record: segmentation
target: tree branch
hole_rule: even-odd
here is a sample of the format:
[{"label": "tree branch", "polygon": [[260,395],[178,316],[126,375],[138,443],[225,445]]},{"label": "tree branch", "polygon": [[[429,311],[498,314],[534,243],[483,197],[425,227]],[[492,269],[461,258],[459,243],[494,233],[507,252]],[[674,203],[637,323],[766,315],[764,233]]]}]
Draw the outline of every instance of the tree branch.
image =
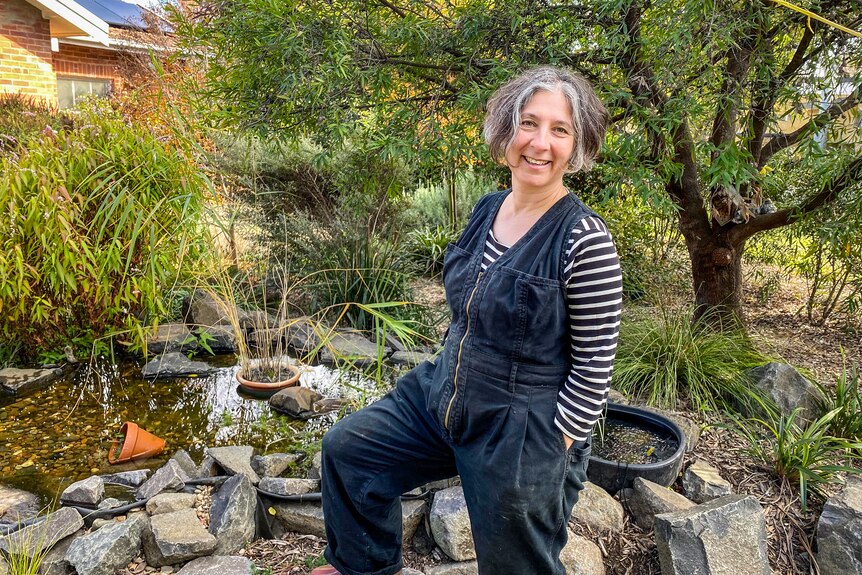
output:
[{"label": "tree branch", "polygon": [[785,226],[790,224],[800,217],[815,211],[825,205],[834,201],[847,189],[862,180],[862,154],[850,162],[838,177],[826,183],[819,192],[794,208],[780,210],[774,213],[751,218],[747,223],[737,225],[728,232],[728,239],[735,245],[760,232]]},{"label": "tree branch", "polygon": [[770,140],[762,149],[759,155],[760,159],[758,167],[764,166],[775,153],[795,144],[807,133],[811,130],[823,127],[827,125],[836,118],[857,105],[862,97],[862,84],[858,84],[850,95],[839,102],[834,103],[824,111],[814,117],[801,127],[790,133],[780,134]]}]

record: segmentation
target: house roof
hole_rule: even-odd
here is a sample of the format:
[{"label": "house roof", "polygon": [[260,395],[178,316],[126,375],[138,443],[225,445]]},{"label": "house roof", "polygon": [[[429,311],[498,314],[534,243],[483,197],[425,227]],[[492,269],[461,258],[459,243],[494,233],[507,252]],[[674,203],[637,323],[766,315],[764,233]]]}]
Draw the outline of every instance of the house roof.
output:
[{"label": "house roof", "polygon": [[51,37],[64,37],[85,35],[93,38],[94,41],[107,45],[109,24],[87,9],[75,0],[25,0],[30,4],[40,9],[44,18],[50,20]]},{"label": "house roof", "polygon": [[143,29],[148,28],[144,18],[141,6],[117,0],[76,0],[77,3],[113,27]]}]

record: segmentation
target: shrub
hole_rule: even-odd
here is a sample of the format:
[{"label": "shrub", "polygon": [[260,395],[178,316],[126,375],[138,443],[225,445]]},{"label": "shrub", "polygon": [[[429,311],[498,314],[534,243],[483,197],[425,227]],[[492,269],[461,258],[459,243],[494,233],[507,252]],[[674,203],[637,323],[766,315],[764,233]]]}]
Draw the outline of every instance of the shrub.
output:
[{"label": "shrub", "polygon": [[16,154],[26,147],[27,142],[32,138],[37,137],[47,127],[54,131],[71,126],[72,122],[68,115],[62,115],[53,107],[49,105],[43,100],[18,94],[0,93],[0,154]]},{"label": "shrub", "polygon": [[442,272],[444,257],[448,244],[456,240],[459,234],[441,226],[427,227],[411,232],[408,237],[407,244],[412,261],[417,265],[421,273],[428,276],[435,277]]},{"label": "shrub", "polygon": [[817,404],[821,415],[833,414],[829,422],[829,430],[831,435],[862,443],[862,398],[860,394],[857,366],[853,365],[849,369],[845,366],[832,391],[822,388],[823,398]]},{"label": "shrub", "polygon": [[744,371],[765,363],[766,358],[754,349],[744,333],[737,331],[717,332],[709,328],[708,318],[692,324],[691,314],[662,309],[659,317],[623,322],[613,376],[614,386],[621,392],[632,395],[654,406],[675,409],[682,400],[698,410],[711,411],[748,402],[749,391]]},{"label": "shrub", "polygon": [[44,132],[38,139],[32,139],[19,157],[0,156],[0,204],[7,213],[7,223],[0,230],[0,311],[5,319],[0,327],[0,343],[23,342],[23,354],[31,357],[40,350],[62,348],[65,343],[88,332],[97,336],[163,312],[162,294],[203,248],[204,231],[196,220],[208,185],[182,149],[169,148],[143,130],[126,124],[103,103],[92,102],[92,107],[81,111],[75,128]]},{"label": "shrub", "polygon": [[470,171],[457,173],[454,180],[446,179],[439,183],[427,183],[416,188],[404,196],[409,206],[405,209],[404,218],[417,228],[435,228],[452,229],[451,204],[450,194],[454,185],[457,230],[461,230],[468,220],[474,205],[484,195],[499,188],[492,180]]}]

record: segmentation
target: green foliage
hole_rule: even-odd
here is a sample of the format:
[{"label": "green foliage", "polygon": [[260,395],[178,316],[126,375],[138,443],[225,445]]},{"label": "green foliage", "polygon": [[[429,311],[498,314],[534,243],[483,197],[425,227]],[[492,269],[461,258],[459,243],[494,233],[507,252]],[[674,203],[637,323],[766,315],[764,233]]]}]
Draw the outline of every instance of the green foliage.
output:
[{"label": "green foliage", "polygon": [[840,473],[862,473],[861,469],[840,462],[858,461],[862,456],[862,444],[831,435],[830,426],[833,419],[839,412],[840,408],[836,408],[807,425],[797,424],[799,412],[798,408],[788,415],[778,415],[768,418],[735,419],[730,429],[747,441],[746,452],[767,466],[778,478],[785,479],[798,486],[803,512],[807,507],[809,493],[818,496],[824,496],[823,487],[830,484],[842,483]]},{"label": "green foliage", "polygon": [[205,248],[205,232],[196,220],[207,185],[184,149],[169,148],[145,131],[125,123],[105,105],[93,102],[92,107],[81,110],[75,127],[29,140],[27,149],[16,155],[0,156],[0,204],[7,213],[7,224],[0,229],[0,310],[5,318],[0,329],[0,342],[24,341],[23,357],[40,350],[61,349],[68,340],[90,333],[95,338],[122,326],[134,325],[141,318],[153,318],[165,312],[161,295]]},{"label": "green foliage", "polygon": [[614,385],[621,392],[644,401],[649,405],[674,409],[683,401],[695,410],[714,411],[751,401],[744,371],[765,363],[766,359],[752,347],[750,340],[741,332],[728,330],[719,333],[705,328],[709,318],[693,323],[690,314],[662,308],[658,316],[622,324],[613,377]]},{"label": "green foliage", "polygon": [[[830,435],[853,441],[858,443],[862,442],[862,398],[860,394],[858,372],[857,366],[852,366],[848,369],[845,365],[840,376],[837,381],[833,390],[822,388],[823,398],[817,403],[821,415],[833,414],[829,421],[829,431]],[[858,453],[862,457],[862,450]]]},{"label": "green foliage", "polygon": [[5,560],[8,575],[36,575],[42,571],[41,566],[45,557],[52,548],[46,544],[52,534],[47,530],[45,521],[41,520],[37,523],[25,526],[4,538],[4,542],[6,551],[1,561]]},{"label": "green foliage", "polygon": [[27,147],[27,142],[32,138],[37,138],[47,128],[56,131],[72,125],[71,117],[62,115],[54,108],[45,103],[42,99],[28,97],[20,94],[0,93],[0,154],[17,154]]},{"label": "green foliage", "polygon": [[474,171],[464,171],[456,174],[453,180],[448,174],[441,183],[428,183],[418,186],[405,195],[405,201],[408,205],[403,216],[406,221],[417,228],[437,228],[452,229],[452,221],[450,191],[454,188],[457,229],[461,229],[466,223],[473,207],[482,196],[499,188],[495,182]]},{"label": "green foliage", "polygon": [[443,268],[443,261],[448,244],[456,240],[459,235],[446,228],[437,226],[433,228],[427,227],[413,231],[408,235],[407,244],[412,259],[424,275],[435,277],[441,273]]}]

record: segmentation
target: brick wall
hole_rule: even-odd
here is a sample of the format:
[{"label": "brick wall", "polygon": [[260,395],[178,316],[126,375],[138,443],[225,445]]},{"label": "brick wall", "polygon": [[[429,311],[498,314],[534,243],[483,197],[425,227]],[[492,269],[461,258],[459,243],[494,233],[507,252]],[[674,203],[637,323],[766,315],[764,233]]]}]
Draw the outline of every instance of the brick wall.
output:
[{"label": "brick wall", "polygon": [[123,89],[123,77],[121,73],[121,57],[119,53],[111,50],[71,45],[60,43],[58,52],[53,54],[53,65],[56,75],[63,76],[108,79],[112,80],[112,89],[117,90]]},{"label": "brick wall", "polygon": [[0,92],[19,92],[56,102],[57,92],[56,77],[52,69],[54,56],[51,50],[49,21],[43,18],[39,10],[23,0],[3,0],[0,16]]}]

